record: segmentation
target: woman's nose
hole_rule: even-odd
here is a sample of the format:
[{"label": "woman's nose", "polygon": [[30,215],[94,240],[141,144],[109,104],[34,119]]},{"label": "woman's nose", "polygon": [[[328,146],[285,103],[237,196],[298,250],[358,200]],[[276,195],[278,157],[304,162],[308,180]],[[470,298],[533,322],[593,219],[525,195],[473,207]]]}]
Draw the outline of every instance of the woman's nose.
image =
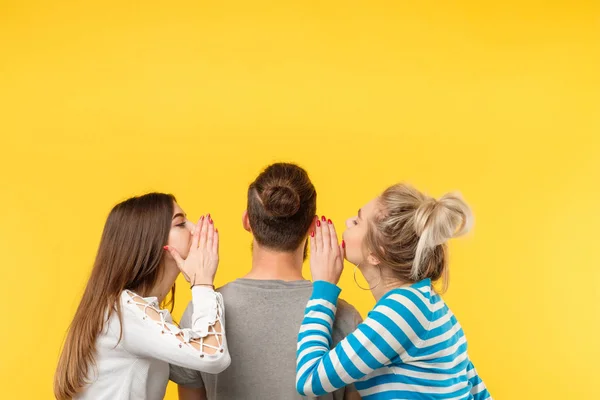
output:
[{"label": "woman's nose", "polygon": [[195,228],[195,224],[191,221],[190,220],[186,220],[186,226],[190,233],[193,233]]},{"label": "woman's nose", "polygon": [[350,228],[352,225],[353,218],[350,218],[346,220],[345,224],[347,228]]}]

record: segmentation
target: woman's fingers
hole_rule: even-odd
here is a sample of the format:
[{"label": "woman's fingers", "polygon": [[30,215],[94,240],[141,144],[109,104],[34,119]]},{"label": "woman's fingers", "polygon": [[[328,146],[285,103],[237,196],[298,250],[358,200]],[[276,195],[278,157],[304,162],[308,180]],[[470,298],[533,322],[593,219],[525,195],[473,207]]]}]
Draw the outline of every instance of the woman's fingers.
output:
[{"label": "woman's fingers", "polygon": [[175,248],[170,246],[164,246],[164,249],[169,252],[169,253],[173,258],[176,262],[176,264],[181,271],[183,272],[183,268],[185,263],[185,260],[183,259]]},{"label": "woman's fingers", "polygon": [[343,259],[341,258],[343,251],[337,241],[337,234],[332,222],[324,217],[320,218],[317,217],[315,224],[315,231],[310,234],[311,254],[311,259],[310,263],[312,276],[314,281],[322,280],[334,283],[338,283],[343,264]]},{"label": "woman's fingers", "polygon": [[342,243],[338,245],[339,251],[339,262],[340,274],[343,269],[344,265],[345,255],[345,243],[343,239],[342,242]]},{"label": "woman's fingers", "polygon": [[322,249],[322,234],[321,223],[317,215],[317,219],[315,225],[315,232],[313,240],[315,254],[321,251]]},{"label": "woman's fingers", "polygon": [[198,222],[195,225],[193,232],[192,238],[191,249],[195,249],[198,248],[200,233],[200,229],[202,221],[202,218],[199,218]]},{"label": "woman's fingers", "polygon": [[337,250],[339,247],[338,239],[335,227],[331,220],[328,220],[328,224],[330,237],[330,243],[332,250]]},{"label": "woman's fingers", "polygon": [[213,252],[214,253],[218,255],[219,249],[219,236],[218,229],[215,228],[213,240],[212,250]]},{"label": "woman's fingers", "polygon": [[331,246],[331,241],[330,237],[329,226],[330,226],[325,216],[322,216],[320,223],[322,231],[321,241],[323,249],[324,250],[329,250]]},{"label": "woman's fingers", "polygon": [[209,219],[209,223],[207,227],[207,232],[206,245],[205,249],[211,251],[213,247],[214,233],[215,228],[214,223],[214,222],[210,216]]},{"label": "woman's fingers", "polygon": [[208,226],[209,224],[210,214],[206,214],[208,215],[204,216],[202,222],[200,232],[200,236],[198,246],[200,248],[205,248],[207,236]]}]

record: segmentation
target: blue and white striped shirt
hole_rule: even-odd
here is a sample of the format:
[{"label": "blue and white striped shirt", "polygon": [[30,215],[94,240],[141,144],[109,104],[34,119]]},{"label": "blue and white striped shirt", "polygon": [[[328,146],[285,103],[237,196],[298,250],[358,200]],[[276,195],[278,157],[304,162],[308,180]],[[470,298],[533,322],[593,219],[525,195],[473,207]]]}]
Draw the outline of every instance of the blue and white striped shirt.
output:
[{"label": "blue and white striped shirt", "polygon": [[298,340],[296,382],[298,393],[307,396],[319,396],[354,382],[356,387],[363,399],[466,399],[483,400],[492,398],[468,357],[466,338],[460,325],[441,297],[432,290],[430,280],[426,279],[411,286],[391,290],[379,300],[364,322],[350,335],[331,350],[331,336],[337,301],[341,289],[331,283],[320,281],[314,282],[313,293],[307,305]]}]

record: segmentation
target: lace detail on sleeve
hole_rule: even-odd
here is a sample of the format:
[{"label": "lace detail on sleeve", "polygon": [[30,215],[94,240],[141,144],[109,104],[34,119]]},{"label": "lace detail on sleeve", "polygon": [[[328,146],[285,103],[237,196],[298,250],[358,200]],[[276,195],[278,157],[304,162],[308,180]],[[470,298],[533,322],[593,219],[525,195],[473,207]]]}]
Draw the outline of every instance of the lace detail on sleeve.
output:
[{"label": "lace detail on sleeve", "polygon": [[201,325],[201,329],[197,330],[187,328],[182,329],[168,321],[170,315],[167,310],[160,309],[156,300],[150,300],[142,297],[130,291],[126,291],[130,298],[127,300],[127,304],[135,306],[143,313],[142,319],[151,321],[157,324],[160,328],[163,335],[171,335],[175,337],[180,341],[179,345],[180,349],[184,346],[191,348],[200,352],[201,358],[206,354],[223,353],[225,348],[223,314],[224,314],[222,297],[220,293],[215,293],[216,299],[216,306],[206,318],[202,318],[201,324],[196,323],[193,325]]}]

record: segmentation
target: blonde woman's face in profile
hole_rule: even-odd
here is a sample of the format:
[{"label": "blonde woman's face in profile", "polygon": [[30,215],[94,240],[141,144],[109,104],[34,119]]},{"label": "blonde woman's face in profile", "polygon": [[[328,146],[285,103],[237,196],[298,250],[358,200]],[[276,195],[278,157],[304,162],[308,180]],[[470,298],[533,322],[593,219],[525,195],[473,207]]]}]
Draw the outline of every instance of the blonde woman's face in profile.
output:
[{"label": "blonde woman's face in profile", "polygon": [[355,265],[364,264],[365,256],[363,253],[363,241],[368,229],[368,224],[376,214],[377,210],[377,198],[375,198],[359,209],[357,215],[346,220],[346,230],[343,232],[342,237],[345,242],[346,247],[345,251],[347,260]]}]

